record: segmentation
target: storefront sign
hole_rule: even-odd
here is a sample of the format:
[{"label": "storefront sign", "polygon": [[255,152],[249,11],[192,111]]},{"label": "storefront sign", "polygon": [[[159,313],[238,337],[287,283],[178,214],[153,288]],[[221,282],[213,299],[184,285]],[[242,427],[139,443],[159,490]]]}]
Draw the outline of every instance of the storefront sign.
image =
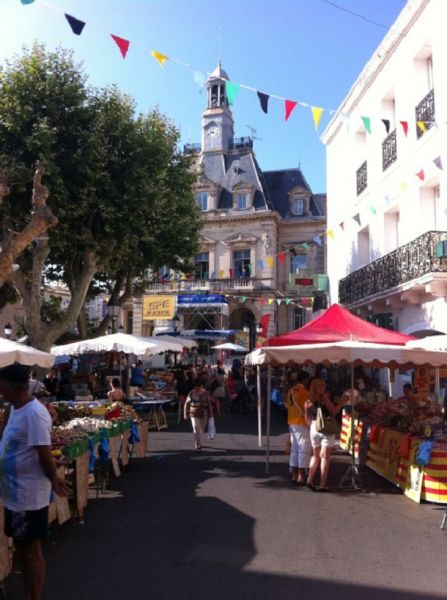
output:
[{"label": "storefront sign", "polygon": [[169,320],[173,318],[175,313],[175,301],[176,297],[173,295],[145,295],[143,301],[143,320],[156,320],[160,319]]}]

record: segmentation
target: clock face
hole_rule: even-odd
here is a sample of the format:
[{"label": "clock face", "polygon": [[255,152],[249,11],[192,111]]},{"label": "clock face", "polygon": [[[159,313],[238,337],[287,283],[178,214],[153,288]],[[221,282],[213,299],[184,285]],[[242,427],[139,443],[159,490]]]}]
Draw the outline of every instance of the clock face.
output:
[{"label": "clock face", "polygon": [[216,135],[217,133],[217,127],[215,126],[211,126],[208,130],[208,135],[212,137]]}]

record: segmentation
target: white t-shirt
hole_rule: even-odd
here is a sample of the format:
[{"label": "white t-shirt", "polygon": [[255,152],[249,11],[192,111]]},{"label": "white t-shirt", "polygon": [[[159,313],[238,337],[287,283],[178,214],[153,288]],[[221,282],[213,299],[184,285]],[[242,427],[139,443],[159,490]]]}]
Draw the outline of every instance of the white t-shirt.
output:
[{"label": "white t-shirt", "polygon": [[11,408],[11,413],[0,443],[0,486],[5,506],[12,511],[38,510],[50,504],[51,484],[40,464],[38,454],[34,446],[50,445],[52,421],[48,411],[38,400],[34,399],[18,409]]}]

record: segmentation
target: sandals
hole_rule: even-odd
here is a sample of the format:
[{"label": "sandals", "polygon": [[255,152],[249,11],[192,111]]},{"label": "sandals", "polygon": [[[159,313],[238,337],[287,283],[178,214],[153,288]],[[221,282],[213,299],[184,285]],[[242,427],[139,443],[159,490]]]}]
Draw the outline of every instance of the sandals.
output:
[{"label": "sandals", "polygon": [[312,483],[313,482],[307,481],[305,485],[311,490],[313,491],[317,491],[317,487]]},{"label": "sandals", "polygon": [[319,486],[318,490],[319,492],[323,492],[327,493],[330,492],[330,488],[326,486]]}]

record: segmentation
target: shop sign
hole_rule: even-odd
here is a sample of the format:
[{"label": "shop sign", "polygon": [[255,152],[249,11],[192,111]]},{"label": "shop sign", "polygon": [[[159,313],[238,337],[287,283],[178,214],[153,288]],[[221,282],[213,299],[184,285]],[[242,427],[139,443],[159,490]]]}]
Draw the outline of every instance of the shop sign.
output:
[{"label": "shop sign", "polygon": [[161,319],[169,320],[173,318],[175,313],[175,304],[176,296],[172,295],[145,295],[143,299],[143,320],[156,320]]}]

